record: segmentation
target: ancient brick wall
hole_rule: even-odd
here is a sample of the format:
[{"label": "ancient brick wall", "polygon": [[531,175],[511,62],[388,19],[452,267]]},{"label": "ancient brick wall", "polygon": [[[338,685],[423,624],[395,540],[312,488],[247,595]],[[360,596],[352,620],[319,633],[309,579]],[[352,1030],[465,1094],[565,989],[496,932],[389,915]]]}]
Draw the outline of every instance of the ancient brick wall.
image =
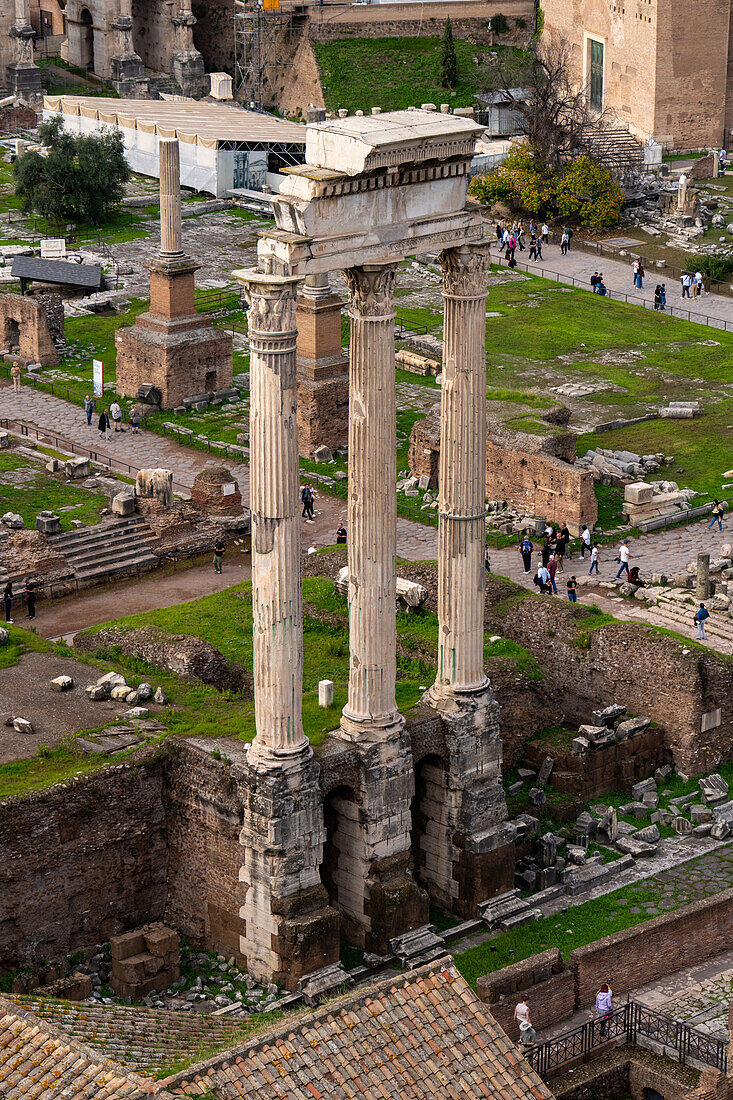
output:
[{"label": "ancient brick wall", "polygon": [[122,765],[36,793],[0,802],[0,830],[3,857],[0,863],[0,966],[13,968],[62,958],[82,947],[107,941],[111,935],[162,918],[165,910],[167,859],[162,791],[162,760],[152,756],[143,763]]},{"label": "ancient brick wall", "polygon": [[565,520],[572,534],[579,534],[583,523],[592,528],[597,518],[597,505],[592,474],[552,456],[516,451],[495,443],[489,439],[487,443],[486,494],[489,500],[506,500],[510,508],[543,517],[557,523]]},{"label": "ancient brick wall", "polygon": [[202,54],[207,72],[227,72],[232,76],[234,71],[234,36],[233,32],[234,0],[194,0],[191,6],[193,13],[198,21],[193,31],[194,45]]},{"label": "ancient brick wall", "polygon": [[539,740],[527,743],[524,755],[528,767],[539,769],[547,755],[551,755],[555,761],[552,774],[552,787],[558,791],[577,795],[586,801],[620,788],[628,789],[636,780],[646,778],[665,762],[665,735],[660,726],[654,726],[622,741],[606,746],[592,747],[585,756],[576,755]]},{"label": "ancient brick wall", "polygon": [[[446,17],[451,16],[454,37],[491,45],[492,39],[488,26],[491,16],[502,12],[510,21],[521,17],[526,22],[525,41],[533,28],[535,16],[534,6],[526,0],[494,0],[476,5],[458,3],[452,0],[448,3],[431,5],[429,14],[420,10],[419,4],[380,4],[378,8],[368,7],[365,12],[346,4],[341,11],[330,6],[322,23],[318,21],[319,12],[311,16],[309,34],[313,41],[329,41],[354,35],[363,38],[398,36],[438,36],[442,34]],[[505,35],[499,40],[503,43],[510,38]]]},{"label": "ancient brick wall", "polygon": [[480,1000],[489,1005],[490,1013],[511,1038],[519,1038],[519,1029],[514,1020],[514,1009],[522,996],[527,1001],[533,1026],[538,1030],[544,1029],[571,1016],[575,1005],[574,979],[572,971],[565,968],[559,949],[552,948],[478,979],[477,994]]},{"label": "ancient brick wall", "polygon": [[169,858],[166,921],[183,935],[208,948],[241,958],[239,939],[244,927],[238,913],[244,900],[240,897],[239,871],[243,861],[238,838],[242,827],[243,808],[227,763],[215,760],[207,753],[185,745],[169,746],[163,797],[167,817]]},{"label": "ancient brick wall", "polygon": [[[59,357],[52,337],[47,310],[43,299],[37,300],[29,296],[22,297],[16,294],[0,295],[0,346],[4,349],[18,349],[18,353],[25,362],[37,362],[44,366],[54,366],[58,364]],[[54,325],[58,328],[58,309],[52,302],[51,309]],[[56,299],[57,295],[48,295],[52,299]]]},{"label": "ancient brick wall", "polygon": [[659,978],[708,959],[728,949],[733,931],[733,890],[729,889],[717,895],[703,899],[629,929],[615,933],[570,953],[569,966],[575,975],[575,1008],[583,1008],[593,1004],[600,983],[609,981],[615,995],[622,994]]},{"label": "ancient brick wall", "polygon": [[[548,684],[565,691],[564,714],[583,721],[600,700],[625,704],[632,713],[649,715],[665,732],[665,740],[678,771],[688,775],[700,775],[733,758],[733,682],[730,659],[703,651],[641,624],[615,623],[588,629],[582,625],[589,612],[581,605],[572,606],[558,600],[530,595],[511,604],[491,625],[493,629],[530,650],[542,666]],[[503,590],[496,588],[497,599]]]}]

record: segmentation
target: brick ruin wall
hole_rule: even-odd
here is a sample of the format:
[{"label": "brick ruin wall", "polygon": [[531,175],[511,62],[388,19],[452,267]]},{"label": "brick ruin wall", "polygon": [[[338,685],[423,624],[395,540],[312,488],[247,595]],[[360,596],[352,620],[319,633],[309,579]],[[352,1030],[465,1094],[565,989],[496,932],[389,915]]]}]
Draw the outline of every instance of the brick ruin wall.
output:
[{"label": "brick ruin wall", "polygon": [[108,940],[111,935],[163,917],[166,898],[167,853],[162,795],[163,777],[162,761],[152,756],[141,764],[117,766],[43,791],[0,802],[0,832],[3,856],[0,866],[0,966],[14,968],[62,958],[80,948]]},{"label": "brick ruin wall", "polygon": [[592,474],[553,456],[514,451],[488,439],[487,443],[486,494],[489,500],[506,500],[510,508],[519,512],[525,511],[556,523],[566,521],[572,534],[578,535],[583,524],[593,527],[597,519],[597,505]]},{"label": "brick ruin wall", "polygon": [[613,790],[628,789],[638,780],[646,778],[665,762],[665,733],[661,727],[653,726],[622,741],[609,745],[594,747],[583,757],[540,740],[530,741],[524,749],[523,759],[528,767],[538,770],[548,755],[553,758],[552,787],[558,792],[576,795],[581,803],[599,797]]},{"label": "brick ruin wall", "polygon": [[233,76],[235,63],[233,26],[234,14],[234,0],[192,0],[191,9],[198,22],[193,29],[194,45],[202,54],[207,72],[226,72]]},{"label": "brick ruin wall", "polygon": [[733,760],[733,678],[730,659],[694,647],[642,624],[614,623],[584,630],[583,622],[589,613],[581,604],[574,607],[560,601],[528,595],[500,608],[500,615],[492,615],[491,602],[505,599],[509,590],[504,583],[489,583],[487,599],[487,622],[490,628],[528,649],[542,666],[547,687],[564,693],[562,711],[568,721],[583,723],[599,701],[623,703],[632,713],[649,715],[665,732],[667,745],[677,770],[686,775],[700,775],[715,769],[719,763]]},{"label": "brick ruin wall", "polygon": [[512,1018],[521,994],[528,1002],[532,1021],[536,1029],[547,1028],[570,1018],[575,1011],[592,1006],[600,984],[608,980],[617,996],[720,954],[728,949],[733,928],[733,889],[710,898],[706,898],[573,950],[564,962],[559,949],[553,948],[478,978],[477,994],[512,1039],[518,1037],[518,1029]]},{"label": "brick ruin wall", "polygon": [[[535,18],[534,6],[527,0],[493,0],[477,5],[449,3],[431,5],[429,14],[422,12],[417,4],[380,4],[379,9],[372,8],[362,12],[350,5],[344,5],[343,10],[334,13],[321,23],[312,16],[309,27],[309,34],[312,40],[322,42],[354,36],[360,38],[442,36],[446,17],[451,16],[454,37],[485,45],[493,45],[493,38],[488,26],[490,18],[496,14],[502,13],[511,21],[520,18],[526,22],[525,41],[531,33]],[[501,37],[502,42],[513,39],[513,35]]]}]

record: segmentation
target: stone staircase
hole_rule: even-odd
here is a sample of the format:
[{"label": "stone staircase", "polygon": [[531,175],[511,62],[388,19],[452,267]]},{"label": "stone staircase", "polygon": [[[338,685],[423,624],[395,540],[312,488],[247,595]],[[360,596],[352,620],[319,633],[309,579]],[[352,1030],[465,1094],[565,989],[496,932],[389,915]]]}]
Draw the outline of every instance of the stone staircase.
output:
[{"label": "stone staircase", "polygon": [[65,556],[77,579],[86,582],[101,579],[109,575],[149,568],[157,564],[158,558],[153,549],[159,539],[141,516],[131,516],[110,521],[88,528],[81,528],[50,537],[49,543]]},{"label": "stone staircase", "polygon": [[[672,630],[692,640],[697,640],[697,629],[693,621],[698,602],[692,597],[693,603],[684,602],[691,598],[689,592],[679,593],[670,592],[669,596],[663,595],[659,597],[659,602],[648,610],[648,618],[653,624]],[[733,617],[725,612],[712,612],[705,624],[707,645],[723,654],[733,654]]]}]

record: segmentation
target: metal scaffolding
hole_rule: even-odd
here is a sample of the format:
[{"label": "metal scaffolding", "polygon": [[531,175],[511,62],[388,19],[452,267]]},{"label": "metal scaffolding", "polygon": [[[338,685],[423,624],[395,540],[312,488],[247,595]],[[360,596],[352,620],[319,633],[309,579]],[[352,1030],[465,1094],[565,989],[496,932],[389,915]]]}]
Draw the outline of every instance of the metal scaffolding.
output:
[{"label": "metal scaffolding", "polygon": [[279,36],[285,31],[289,34],[292,26],[292,9],[286,9],[280,6],[279,0],[235,0],[234,20],[235,86],[235,96],[247,107],[258,110],[263,108],[265,98],[274,103],[275,95],[275,69],[277,65],[277,45]]}]

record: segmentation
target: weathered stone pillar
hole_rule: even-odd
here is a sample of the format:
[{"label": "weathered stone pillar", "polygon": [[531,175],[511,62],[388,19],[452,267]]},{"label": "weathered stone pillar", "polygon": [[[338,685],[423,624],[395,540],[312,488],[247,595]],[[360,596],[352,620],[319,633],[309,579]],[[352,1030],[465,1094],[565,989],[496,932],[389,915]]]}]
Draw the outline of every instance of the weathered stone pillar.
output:
[{"label": "weathered stone pillar", "polygon": [[180,158],[179,143],[177,139],[159,139],[160,203],[161,245],[161,256],[166,257],[182,256],[182,223],[180,177]]},{"label": "weathered stone pillar", "polygon": [[698,600],[703,601],[709,597],[710,593],[709,571],[710,563],[710,554],[700,552],[697,556],[696,589],[696,596]]},{"label": "weathered stone pillar", "polygon": [[492,895],[512,888],[514,859],[514,828],[506,823],[506,805],[501,782],[501,746],[497,706],[483,667],[486,426],[485,306],[490,255],[487,245],[466,245],[441,253],[445,302],[439,485],[438,636],[438,672],[424,700],[441,714],[445,732],[445,760],[440,782],[442,808],[421,842],[432,857],[421,868],[421,880],[436,903],[466,917],[475,916],[477,903]]},{"label": "weathered stone pillar", "polygon": [[249,970],[258,980],[282,982],[292,990],[303,975],[335,962],[338,957],[338,920],[319,878],[325,834],[317,765],[302,727],[303,627],[296,396],[296,350],[295,307],[297,278],[250,272],[242,273],[250,303],[249,320],[251,390],[250,433],[252,453],[259,459],[250,466],[251,483],[255,721],[257,733],[248,753],[248,772],[243,786],[244,814],[241,842],[244,852],[240,877],[246,891],[241,914],[246,924],[241,949]]},{"label": "weathered stone pillar", "polygon": [[42,94],[41,70],[34,64],[33,51],[34,32],[30,22],[30,7],[29,0],[15,0],[15,21],[10,30],[10,34],[13,44],[13,61],[6,67],[6,82],[10,93],[27,102],[34,100]]},{"label": "weathered stone pillar", "polygon": [[394,343],[394,287],[396,264],[370,264],[345,271],[351,302],[348,513],[349,517],[349,597],[350,665],[348,696],[341,723],[342,735],[353,740],[399,730],[403,723],[395,701],[396,652],[395,596],[396,586],[396,413]]},{"label": "weathered stone pillar", "polygon": [[172,17],[175,33],[176,43],[171,65],[172,74],[180,85],[184,94],[190,96],[199,96],[205,94],[207,81],[204,63],[201,53],[195,48],[193,37],[193,29],[197,21],[187,0],[181,0],[179,10]]},{"label": "weathered stone pillar", "polygon": [[111,58],[111,68],[112,80],[118,93],[124,97],[133,97],[147,94],[148,86],[142,60],[134,48],[132,34],[133,27],[132,10],[132,0],[120,0],[120,13],[111,25],[118,35],[118,46],[116,54]]},{"label": "weathered stone pillar", "polygon": [[356,802],[339,806],[339,886],[336,901],[345,920],[349,941],[379,954],[389,950],[391,939],[428,922],[428,898],[411,877],[411,802],[414,792],[411,745],[395,700],[396,653],[395,588],[396,525],[396,430],[394,343],[394,287],[396,264],[367,264],[345,271],[351,302],[350,390],[349,399],[349,592],[350,668],[348,700],[343,712],[339,736],[354,744],[359,777],[355,787]]},{"label": "weathered stone pillar", "polygon": [[331,289],[328,273],[307,276],[297,300],[298,356],[298,409],[300,454],[312,459],[317,448],[324,446],[334,451],[348,442],[348,359],[341,346],[341,321],[342,299]]}]

